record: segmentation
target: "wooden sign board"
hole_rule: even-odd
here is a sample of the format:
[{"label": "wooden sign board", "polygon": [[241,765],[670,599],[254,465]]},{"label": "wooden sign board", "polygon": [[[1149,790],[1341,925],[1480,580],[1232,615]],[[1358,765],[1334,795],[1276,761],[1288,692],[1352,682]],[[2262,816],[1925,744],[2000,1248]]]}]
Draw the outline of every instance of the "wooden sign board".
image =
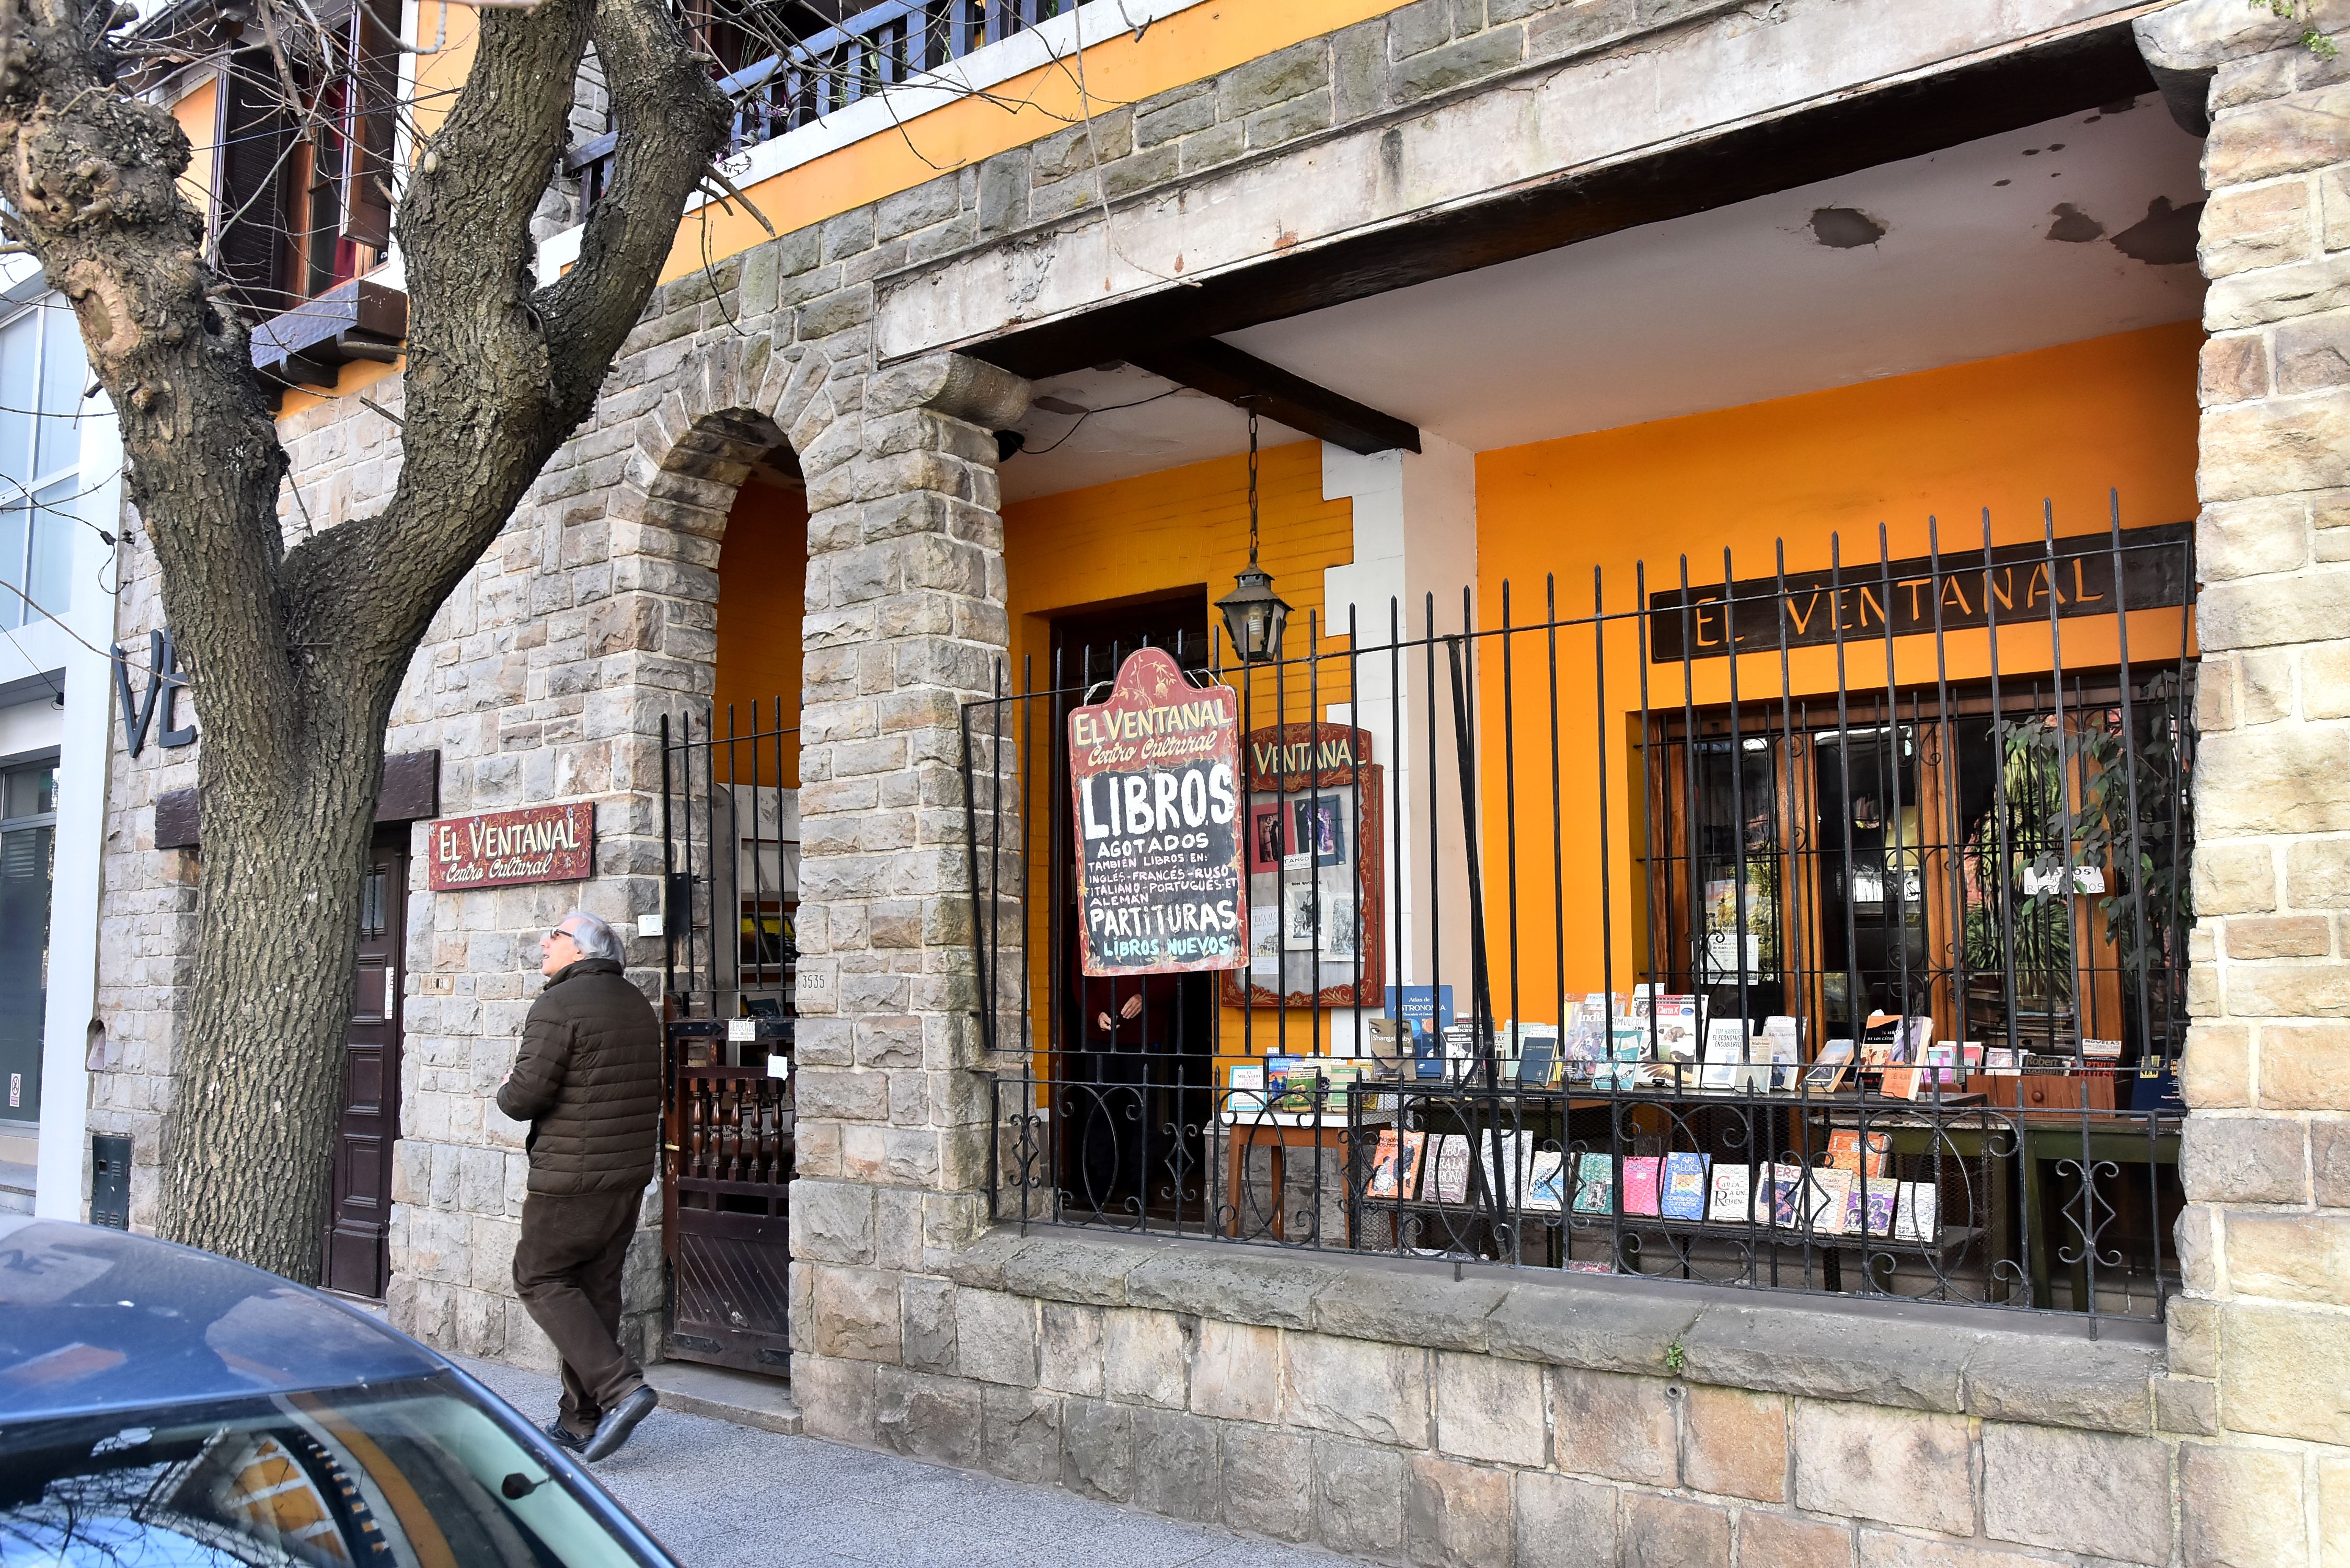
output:
[{"label": "wooden sign board", "polygon": [[1732,648],[1749,654],[1792,649],[1898,638],[1981,628],[2047,626],[2052,607],[2059,618],[2184,606],[2191,600],[2188,547],[2192,524],[2178,524],[2125,530],[2118,565],[2110,533],[2056,538],[2052,545],[2042,539],[1983,551],[1960,548],[1885,563],[1870,558],[1856,559],[1834,571],[1811,571],[1735,581],[1727,605],[1720,583],[1649,594],[1651,662],[1727,657]]},{"label": "wooden sign board", "polygon": [[1240,965],[1247,949],[1246,917],[1238,814],[1240,763],[1237,696],[1228,686],[1194,687],[1166,651],[1145,647],[1125,659],[1107,702],[1074,709],[1068,720],[1081,967],[1091,977],[1222,971]]},{"label": "wooden sign board", "polygon": [[1243,740],[1251,961],[1222,976],[1222,1004],[1336,1008],[1382,1005],[1385,917],[1383,771],[1373,760],[1373,737],[1367,729],[1327,722],[1295,722],[1252,730]]},{"label": "wooden sign board", "polygon": [[462,891],[545,882],[585,879],[592,875],[594,808],[591,803],[578,803],[450,818],[432,824],[428,852],[430,886],[434,891]]}]

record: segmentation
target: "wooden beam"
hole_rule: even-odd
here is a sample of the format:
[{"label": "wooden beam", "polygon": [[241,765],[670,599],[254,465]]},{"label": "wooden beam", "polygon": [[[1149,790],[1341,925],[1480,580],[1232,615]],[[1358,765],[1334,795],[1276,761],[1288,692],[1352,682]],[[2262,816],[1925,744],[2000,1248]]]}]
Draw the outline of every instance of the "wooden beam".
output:
[{"label": "wooden beam", "polygon": [[1577,173],[1356,237],[1293,249],[1221,275],[959,347],[961,351],[1035,379],[1115,358],[1146,366],[1149,353],[1279,319],[1923,154],[2156,91],[2126,20],[1935,76],[1874,88],[1608,168]]},{"label": "wooden beam", "polygon": [[1416,426],[1370,408],[1216,339],[1205,338],[1188,343],[1145,348],[1128,361],[1151,373],[1243,407],[1252,399],[1257,413],[1299,431],[1365,456],[1398,448],[1418,453],[1421,445]]}]

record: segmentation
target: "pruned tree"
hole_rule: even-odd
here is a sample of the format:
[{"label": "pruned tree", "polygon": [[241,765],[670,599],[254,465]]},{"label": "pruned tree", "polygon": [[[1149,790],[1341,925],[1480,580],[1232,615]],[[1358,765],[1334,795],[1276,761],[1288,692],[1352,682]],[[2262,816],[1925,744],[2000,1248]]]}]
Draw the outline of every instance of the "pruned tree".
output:
[{"label": "pruned tree", "polygon": [[[93,370],[120,413],[128,493],[158,559],[163,609],[185,659],[205,728],[199,765],[204,830],[193,987],[182,1002],[177,1099],[166,1116],[159,1230],[301,1280],[317,1278],[353,976],[359,893],[382,767],[386,722],[411,659],[437,609],[489,545],[551,455],[584,418],[671,249],[685,204],[724,143],[729,105],[666,0],[557,0],[480,13],[477,55],[444,119],[413,148],[393,224],[411,299],[400,471],[380,514],[321,529],[288,546],[277,508],[287,462],[252,362],[250,329],[206,248],[205,223],[179,185],[192,150],[173,116],[122,83],[115,0],[0,0],[0,223],[74,305]],[[536,283],[531,223],[565,143],[575,75],[591,41],[608,87],[618,153],[610,188],[588,213],[577,263],[548,286]]]}]

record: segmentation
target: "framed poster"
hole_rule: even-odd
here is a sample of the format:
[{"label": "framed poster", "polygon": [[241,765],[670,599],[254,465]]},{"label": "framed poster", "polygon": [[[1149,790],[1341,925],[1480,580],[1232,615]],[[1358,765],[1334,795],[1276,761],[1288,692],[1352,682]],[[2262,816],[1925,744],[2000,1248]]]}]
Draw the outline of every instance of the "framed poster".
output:
[{"label": "framed poster", "polygon": [[1242,738],[1250,945],[1246,966],[1228,972],[1221,989],[1223,1004],[1336,1008],[1383,1005],[1384,899],[1382,824],[1383,769],[1371,760],[1371,735],[1360,728],[1329,723],[1295,723],[1261,728]]},{"label": "framed poster", "polygon": [[1080,964],[1087,977],[1232,970],[1245,961],[1249,917],[1239,778],[1237,695],[1225,685],[1194,686],[1165,650],[1144,647],[1124,660],[1107,702],[1076,708],[1068,716]]}]

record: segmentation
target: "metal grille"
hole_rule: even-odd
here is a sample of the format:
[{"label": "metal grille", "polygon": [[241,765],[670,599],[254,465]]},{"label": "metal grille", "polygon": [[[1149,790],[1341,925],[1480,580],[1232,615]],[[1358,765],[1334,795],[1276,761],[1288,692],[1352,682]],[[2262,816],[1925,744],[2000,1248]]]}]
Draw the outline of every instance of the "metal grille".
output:
[{"label": "metal grille", "polygon": [[[1212,670],[1240,691],[1244,732],[1342,719],[1372,739],[1351,770],[1276,783],[1299,801],[1387,773],[1385,900],[1306,896],[1315,1007],[1252,983],[1216,1012],[1211,1054],[1088,1036],[1067,962],[1071,837],[1054,737],[1104,670],[1024,668],[964,711],[975,947],[987,1046],[1021,1064],[994,1085],[994,1211],[1022,1223],[1104,1223],[1272,1244],[1410,1252],[2106,1314],[2156,1315],[2178,1275],[2163,1241],[2179,1205],[2174,1066],[2185,1035],[2194,675],[2189,531],[2184,524],[2124,531],[2117,499],[2102,531],[2062,539],[2045,513],[2037,542],[1948,544],[1930,520],[1925,556],[1896,560],[1884,530],[1858,561],[1831,538],[1825,570],[1790,572],[1783,543],[1761,576],[1679,561],[1661,585],[1644,564],[1627,583],[1542,584],[1537,610],[1509,583],[1486,601],[1390,603],[1384,628],[1294,626],[1286,658]],[[1369,1021],[1415,1001],[1431,1017],[1396,1080],[1313,1091],[1276,1111],[1215,1065],[1375,1053]],[[1762,1217],[1669,1220],[1636,1188],[1669,1155],[1747,1169]],[[1469,1167],[1460,1198],[1379,1197],[1380,1139],[1417,1136],[1523,1153]],[[1586,1168],[1614,1196],[1604,1210],[1525,1208],[1537,1156],[1556,1184]],[[1330,953],[1383,963],[1387,993],[1327,1007]],[[1868,1205],[1880,1186],[1908,1194],[1932,1233],[1872,1235]],[[1565,1064],[1538,1085],[1521,1079],[1529,1047],[1542,1047]],[[1868,1146],[1857,1197],[1837,1177],[1856,1138]],[[1292,855],[1274,873],[1274,909],[1288,911]],[[1808,1207],[1856,1201],[1855,1231]],[[1782,1164],[1800,1172],[1776,1213]]]},{"label": "metal grille", "polygon": [[717,730],[688,714],[663,718],[664,953],[667,1055],[662,1168],[672,1355],[773,1374],[787,1367],[788,1190],[794,1169],[795,1116],[790,1080],[798,881],[795,729],[784,725],[781,699],[764,711],[723,711]]}]

